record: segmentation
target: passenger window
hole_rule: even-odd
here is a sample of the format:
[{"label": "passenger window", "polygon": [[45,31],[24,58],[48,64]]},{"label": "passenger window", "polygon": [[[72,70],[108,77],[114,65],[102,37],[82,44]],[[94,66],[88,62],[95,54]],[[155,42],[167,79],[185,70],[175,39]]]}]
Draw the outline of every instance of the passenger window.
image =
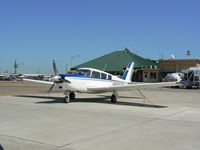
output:
[{"label": "passenger window", "polygon": [[108,80],[112,80],[112,76],[110,75],[108,75]]},{"label": "passenger window", "polygon": [[75,72],[73,73],[76,74],[80,74],[84,75],[88,77],[90,76],[90,72],[92,72],[90,70],[80,69],[79,69]]},{"label": "passenger window", "polygon": [[94,72],[93,70],[92,75],[91,77],[98,78],[100,78],[100,73],[95,71]]},{"label": "passenger window", "polygon": [[106,79],[107,75],[103,73],[101,73],[101,79]]}]

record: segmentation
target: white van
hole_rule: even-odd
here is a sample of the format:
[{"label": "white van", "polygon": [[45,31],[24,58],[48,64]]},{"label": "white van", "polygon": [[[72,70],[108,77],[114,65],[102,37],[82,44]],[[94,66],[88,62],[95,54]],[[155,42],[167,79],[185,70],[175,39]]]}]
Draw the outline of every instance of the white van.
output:
[{"label": "white van", "polygon": [[163,82],[171,82],[175,81],[180,82],[182,80],[183,74],[181,73],[168,73],[164,79],[163,78]]}]

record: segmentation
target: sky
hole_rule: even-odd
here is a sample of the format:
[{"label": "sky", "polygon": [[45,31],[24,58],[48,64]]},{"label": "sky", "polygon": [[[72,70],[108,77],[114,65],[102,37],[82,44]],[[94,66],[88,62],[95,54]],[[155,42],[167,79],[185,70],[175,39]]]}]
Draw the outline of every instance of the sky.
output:
[{"label": "sky", "polygon": [[[177,59],[200,59],[200,0],[107,0],[0,0],[0,72],[14,72],[14,60],[16,59],[18,64],[24,63],[19,65],[18,72],[25,73],[53,73],[52,60],[55,58],[59,73],[65,73],[66,67],[74,66],[115,51],[123,50],[126,46],[132,52],[143,57],[157,60],[161,58],[170,59],[173,53]],[[187,50],[192,51],[190,56],[185,55]]]}]

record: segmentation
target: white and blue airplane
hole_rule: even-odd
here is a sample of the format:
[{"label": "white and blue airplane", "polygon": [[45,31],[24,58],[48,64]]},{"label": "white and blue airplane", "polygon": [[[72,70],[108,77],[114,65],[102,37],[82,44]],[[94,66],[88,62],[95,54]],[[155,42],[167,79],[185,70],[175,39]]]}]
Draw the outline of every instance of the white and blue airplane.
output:
[{"label": "white and blue airplane", "polygon": [[132,75],[134,66],[134,62],[130,62],[121,78],[100,70],[92,68],[80,68],[76,70],[77,71],[72,74],[58,74],[55,62],[53,59],[53,67],[55,76],[51,78],[53,82],[43,81],[39,80],[25,79],[23,80],[28,81],[37,82],[46,84],[50,84],[52,85],[49,90],[49,92],[52,90],[55,85],[57,86],[64,91],[65,97],[64,99],[65,103],[69,103],[71,99],[72,100],[75,99],[75,92],[82,93],[95,93],[93,94],[108,92],[112,92],[111,98],[111,102],[115,103],[117,100],[118,95],[118,91],[136,90],[141,88],[152,87],[173,86],[177,84],[176,82],[170,82],[148,83],[140,83],[136,84],[131,82]]}]

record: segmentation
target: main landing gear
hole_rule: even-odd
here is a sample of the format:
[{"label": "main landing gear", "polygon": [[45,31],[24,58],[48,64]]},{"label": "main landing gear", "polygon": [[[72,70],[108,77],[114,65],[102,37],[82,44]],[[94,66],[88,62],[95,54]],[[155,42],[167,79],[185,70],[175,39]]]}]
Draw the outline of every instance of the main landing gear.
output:
[{"label": "main landing gear", "polygon": [[75,94],[76,93],[67,91],[63,94],[65,94],[64,102],[67,103],[71,102],[70,101],[70,100],[74,100],[75,98]]},{"label": "main landing gear", "polygon": [[[66,90],[64,94],[65,94],[64,102],[67,103],[71,102],[70,101],[70,100],[74,100],[75,98],[75,93],[73,92],[67,91]],[[113,94],[111,96],[111,101],[112,103],[116,103],[117,101],[118,94],[117,91],[113,91]]]},{"label": "main landing gear", "polygon": [[117,91],[113,91],[113,93],[111,97],[111,101],[112,103],[116,103],[117,101],[118,94]]}]

